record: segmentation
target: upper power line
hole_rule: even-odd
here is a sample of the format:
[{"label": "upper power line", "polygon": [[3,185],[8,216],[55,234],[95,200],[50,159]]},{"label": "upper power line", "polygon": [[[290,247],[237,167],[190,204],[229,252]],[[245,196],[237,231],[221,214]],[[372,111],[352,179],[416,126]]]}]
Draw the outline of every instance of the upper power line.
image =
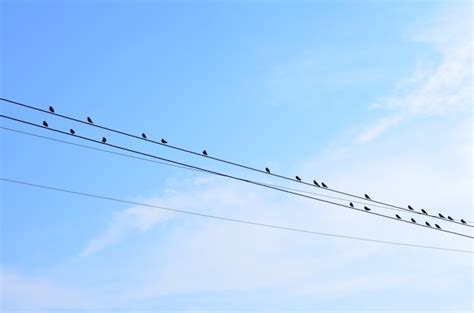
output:
[{"label": "upper power line", "polygon": [[462,219],[452,218],[451,215],[438,213],[438,216],[429,214],[423,209],[419,212],[409,205],[407,208],[380,201],[371,198],[369,195],[365,194],[364,197],[331,188],[327,186],[324,182],[319,183],[315,180],[311,183],[303,181],[299,176],[295,176],[294,178],[273,173],[268,167],[264,170],[238,163],[209,155],[205,149],[200,153],[184,148],[172,145],[165,138],[158,141],[151,139],[144,132],[140,136],[134,134],[101,125],[94,122],[92,118],[88,116],[85,121],[80,119],[57,113],[51,105],[47,110],[34,106],[4,98],[0,98],[2,101],[33,110],[54,115],[58,117],[91,126],[108,131],[129,137],[137,139],[183,152],[213,160],[249,170],[273,176],[282,179],[303,184],[317,188],[319,188],[361,200],[368,201],[375,204],[390,207],[409,212],[418,214],[429,215],[430,217],[467,226],[474,227],[466,224],[473,222]]},{"label": "upper power line", "polygon": [[42,189],[71,194],[80,196],[116,202],[145,207],[153,208],[202,217],[206,218],[256,226],[281,230],[303,233],[307,234],[332,237],[376,243],[411,247],[447,251],[473,254],[474,252],[469,250],[465,250],[432,246],[407,243],[379,240],[367,238],[344,235],[328,233],[302,229],[298,228],[294,228],[263,223],[247,220],[232,218],[184,210],[172,208],[153,205],[139,202],[131,201],[100,195],[76,191],[68,189],[48,186],[0,177],[0,180],[10,183]]},{"label": "upper power line", "polygon": [[111,147],[121,150],[167,162],[177,165],[187,167],[211,174],[255,185],[293,195],[345,208],[397,221],[407,223],[412,225],[426,228],[468,238],[473,239],[474,237],[465,234],[443,229],[438,225],[436,223],[434,228],[427,224],[419,224],[413,219],[410,221],[401,219],[398,216],[394,217],[374,212],[366,206],[362,209],[357,208],[352,205],[343,204],[291,191],[280,188],[270,186],[266,184],[251,180],[211,170],[165,158],[110,143],[103,140],[97,140],[87,137],[56,129],[50,127],[46,127],[27,121],[4,115],[0,115],[0,117],[28,125],[69,136]]}]

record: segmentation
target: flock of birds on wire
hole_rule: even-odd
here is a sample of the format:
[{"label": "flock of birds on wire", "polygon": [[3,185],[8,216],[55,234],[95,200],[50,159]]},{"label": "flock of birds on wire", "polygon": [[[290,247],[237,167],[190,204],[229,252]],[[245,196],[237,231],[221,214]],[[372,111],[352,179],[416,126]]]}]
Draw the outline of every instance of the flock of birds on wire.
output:
[{"label": "flock of birds on wire", "polygon": [[[313,180],[314,185],[319,188],[329,188],[323,181],[320,185],[316,180]],[[49,112],[54,114],[56,112],[52,106],[49,106]],[[94,124],[93,120],[89,117],[87,117],[86,121],[90,124]],[[295,176],[295,180],[302,183],[302,179],[299,176]],[[72,136],[76,134],[75,130],[71,128],[69,131]],[[101,143],[106,144],[107,142],[106,137],[102,137]],[[161,139],[161,144],[166,144],[169,142],[165,139]],[[144,140],[148,139],[145,133],[142,133],[141,136]],[[44,120],[42,124],[45,127],[49,127],[48,123]],[[270,168],[266,167],[265,170],[266,173],[271,174]],[[372,200],[368,194],[364,194],[365,199]],[[364,206],[364,211],[371,211],[370,207]],[[203,150],[202,153],[204,156],[208,156],[208,152],[205,150]],[[425,225],[432,228],[432,225],[427,221],[425,221]],[[443,219],[446,219],[446,218],[443,214],[439,213],[438,216]],[[426,215],[428,215],[427,211],[421,208],[421,212]],[[414,211],[414,209],[411,205],[407,205],[409,210]],[[417,223],[415,219],[411,217],[410,221],[415,224]],[[350,201],[349,205],[351,208],[355,208],[354,204]],[[400,220],[402,220],[399,214],[395,214],[395,217]],[[447,219],[454,222],[454,219],[450,216],[448,216]],[[433,225],[438,229],[443,229],[437,224]],[[467,224],[464,219],[460,219],[462,224]]]}]

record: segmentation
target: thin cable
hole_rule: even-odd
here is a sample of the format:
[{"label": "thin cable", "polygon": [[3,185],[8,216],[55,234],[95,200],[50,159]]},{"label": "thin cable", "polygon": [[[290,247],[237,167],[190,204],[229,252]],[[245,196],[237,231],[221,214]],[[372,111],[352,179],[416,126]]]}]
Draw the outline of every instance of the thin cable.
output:
[{"label": "thin cable", "polygon": [[[97,124],[92,124],[82,120],[57,113],[48,111],[40,108],[15,101],[4,98],[0,98],[0,100],[16,105],[41,112],[54,115],[58,117],[66,119],[112,132],[133,138],[138,139],[187,153],[195,155],[242,168],[287,180],[289,181],[301,183],[306,185],[351,197],[377,204],[394,208],[412,213],[424,214],[420,212],[410,210],[406,208],[380,201],[363,197],[331,188],[326,188],[315,186],[314,184],[302,181],[298,181],[293,178],[273,173],[268,173],[265,171],[249,166],[230,161],[196,152],[170,144],[165,144],[151,139],[145,138],[129,133]],[[454,223],[465,226],[470,226],[461,222],[460,219],[455,219],[451,220],[442,218],[438,216],[431,215],[431,217],[448,222]],[[468,221],[466,222],[473,223],[472,221]]]},{"label": "thin cable", "polygon": [[10,183],[33,187],[43,189],[60,192],[72,194],[80,196],[105,200],[139,206],[148,207],[196,216],[245,224],[256,226],[303,233],[340,238],[356,240],[369,242],[395,245],[412,247],[439,250],[456,252],[473,254],[474,251],[439,247],[423,245],[405,243],[379,240],[367,238],[327,233],[288,227],[250,221],[207,214],[197,212],[164,207],[132,201],[131,201],[99,195],[48,186],[10,179],[0,177],[0,180]]},{"label": "thin cable", "polygon": [[21,134],[43,139],[65,144],[66,144],[83,148],[107,153],[140,160],[164,165],[198,172],[202,172],[202,171],[183,166],[172,164],[168,162],[163,162],[131,155],[129,154],[122,153],[108,150],[94,147],[80,144],[62,140],[46,136],[44,136],[27,132],[6,127],[0,126],[0,130],[1,129]]},{"label": "thin cable", "polygon": [[[163,162],[152,160],[151,159],[138,157],[128,154],[121,153],[99,148],[89,146],[70,142],[46,136],[39,135],[6,127],[0,126],[0,130],[1,129],[14,132],[21,134],[39,138],[61,143],[80,147],[88,149],[122,156],[141,160],[164,165],[199,172],[204,172],[202,171],[191,168],[168,163],[169,162]],[[327,195],[306,190],[299,189],[287,187],[286,186],[264,183],[265,185],[273,187],[281,188],[287,190],[309,194],[315,195],[326,198],[349,202],[351,201],[350,199],[332,196]],[[373,207],[397,211],[404,211],[399,209],[379,205],[369,204]],[[426,215],[420,212],[410,212],[412,213],[422,215],[426,217],[437,217],[428,214]],[[367,205],[367,202],[355,201],[353,200],[352,202],[356,204]],[[474,226],[468,225],[470,227],[474,227]]]},{"label": "thin cable", "polygon": [[262,183],[234,176],[227,174],[214,171],[181,162],[176,161],[150,154],[124,147],[108,143],[101,143],[100,141],[90,138],[78,135],[71,135],[70,133],[49,127],[47,128],[37,124],[5,115],[0,115],[0,117],[47,130],[66,135],[107,146],[141,155],[178,165],[196,169],[205,172],[235,180],[244,182],[270,189],[276,190],[281,192],[298,196],[341,207],[347,208],[355,211],[390,219],[395,221],[402,222],[432,230],[446,232],[455,235],[473,239],[474,237],[465,234],[447,230],[429,227],[421,224],[415,223],[378,213],[352,207],[347,205],[302,194],[279,188],[268,186]]}]

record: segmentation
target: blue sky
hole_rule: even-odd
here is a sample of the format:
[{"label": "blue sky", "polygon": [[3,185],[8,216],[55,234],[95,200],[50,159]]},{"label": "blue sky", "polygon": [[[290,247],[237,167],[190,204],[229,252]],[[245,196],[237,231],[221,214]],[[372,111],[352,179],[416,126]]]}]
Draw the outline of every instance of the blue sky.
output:
[{"label": "blue sky", "polygon": [[[1,2],[1,96],[45,108],[52,104],[57,112],[81,118],[91,115],[97,123],[158,139],[163,137],[174,144],[260,168],[267,166],[284,175],[323,180],[334,187],[359,194],[368,193],[382,200],[445,211],[472,221],[472,5],[468,2],[366,2],[362,1],[312,2],[209,2],[5,1]],[[106,309],[139,310],[271,310],[407,311],[412,310],[468,311],[473,309],[473,264],[469,255],[332,239],[238,225],[18,186],[1,182],[1,309],[102,311]],[[471,241],[304,200],[203,174],[105,154],[1,130],[1,173],[4,177],[181,209],[347,235],[472,250]],[[266,182],[282,184],[278,180],[96,130],[47,116],[50,126],[62,129],[75,128],[78,133],[172,158]],[[44,115],[2,103],[0,112],[40,123]],[[1,119],[2,126],[62,139],[57,135]]]}]

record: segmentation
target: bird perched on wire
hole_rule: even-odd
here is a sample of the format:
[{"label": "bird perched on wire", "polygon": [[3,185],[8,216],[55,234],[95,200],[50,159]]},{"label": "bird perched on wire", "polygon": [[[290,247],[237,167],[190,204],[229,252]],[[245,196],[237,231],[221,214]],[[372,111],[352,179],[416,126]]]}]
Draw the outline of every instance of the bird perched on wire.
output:
[{"label": "bird perched on wire", "polygon": [[329,187],[323,182],[321,183],[322,187],[327,188]]},{"label": "bird perched on wire", "polygon": [[371,200],[371,198],[366,194],[364,195],[366,199]]},{"label": "bird perched on wire", "polygon": [[431,227],[430,223],[426,221],[426,223],[425,221],[426,226]]},{"label": "bird perched on wire", "polygon": [[448,219],[452,221],[455,220],[450,216],[448,216]]},{"label": "bird perched on wire", "polygon": [[93,124],[93,122],[91,118],[89,117],[87,117],[87,122],[91,124]]},{"label": "bird perched on wire", "polygon": [[349,203],[350,207],[354,208],[354,204],[351,202]]},{"label": "bird perched on wire", "polygon": [[464,224],[466,224],[466,221],[463,219],[459,220]]},{"label": "bird perched on wire", "polygon": [[105,144],[107,140],[105,137],[102,137],[102,143],[104,143]]},{"label": "bird perched on wire", "polygon": [[370,211],[371,209],[366,206],[364,206],[364,208],[366,211]]},{"label": "bird perched on wire", "polygon": [[203,155],[208,156],[208,154],[206,150],[203,150],[202,153]]},{"label": "bird perched on wire", "polygon": [[75,135],[75,131],[72,129],[69,130],[71,135]]},{"label": "bird perched on wire", "polygon": [[51,106],[49,106],[49,110],[51,113],[55,113],[54,108]]},{"label": "bird perched on wire", "polygon": [[396,218],[399,219],[401,219],[401,217],[397,214],[396,213]]},{"label": "bird perched on wire", "polygon": [[315,185],[320,188],[321,187],[316,180],[313,180],[314,185]]},{"label": "bird perched on wire", "polygon": [[441,227],[437,224],[435,224],[435,227],[439,229],[441,229]]},{"label": "bird perched on wire", "polygon": [[143,133],[141,134],[142,138],[147,139],[147,137],[145,133]]},{"label": "bird perched on wire", "polygon": [[422,213],[426,215],[429,214],[423,209],[421,209]]},{"label": "bird perched on wire", "polygon": [[47,122],[45,121],[43,121],[42,124],[44,127],[48,127],[49,126]]},{"label": "bird perched on wire", "polygon": [[265,171],[270,174],[271,172],[269,168],[267,167],[266,166]]},{"label": "bird perched on wire", "polygon": [[300,182],[301,182],[301,178],[299,176],[295,176],[295,179]]},{"label": "bird perched on wire", "polygon": [[410,210],[414,210],[412,206],[410,205],[408,205],[408,209]]},{"label": "bird perched on wire", "polygon": [[446,218],[440,213],[438,214],[440,218]]},{"label": "bird perched on wire", "polygon": [[165,139],[161,139],[161,143],[163,144],[167,144],[168,143]]},{"label": "bird perched on wire", "polygon": [[416,222],[414,218],[411,218],[411,220],[413,223],[417,223]]}]

